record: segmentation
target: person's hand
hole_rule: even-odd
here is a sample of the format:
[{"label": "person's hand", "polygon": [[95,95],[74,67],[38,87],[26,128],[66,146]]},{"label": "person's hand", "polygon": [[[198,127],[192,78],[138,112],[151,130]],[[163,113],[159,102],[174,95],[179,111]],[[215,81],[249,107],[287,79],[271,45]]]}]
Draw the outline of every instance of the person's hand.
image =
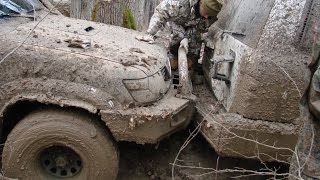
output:
[{"label": "person's hand", "polygon": [[149,34],[144,34],[146,35],[139,35],[135,37],[137,40],[143,41],[147,42],[151,44],[154,43],[154,36],[153,36]]},{"label": "person's hand", "polygon": [[187,54],[188,52],[188,47],[189,49],[188,40],[189,39],[185,38],[180,42],[180,47],[181,47],[185,48],[186,52]]}]

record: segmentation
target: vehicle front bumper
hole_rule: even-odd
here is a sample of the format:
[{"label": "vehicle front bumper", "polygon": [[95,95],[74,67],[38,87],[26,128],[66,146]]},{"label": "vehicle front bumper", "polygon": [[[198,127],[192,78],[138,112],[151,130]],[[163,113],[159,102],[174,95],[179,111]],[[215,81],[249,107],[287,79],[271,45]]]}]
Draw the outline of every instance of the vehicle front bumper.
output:
[{"label": "vehicle front bumper", "polygon": [[143,144],[147,143],[156,144],[161,140],[174,132],[187,126],[191,120],[194,110],[194,105],[192,101],[185,99],[178,98],[174,96],[165,97],[152,106],[142,107],[129,108],[125,110],[104,110],[100,111],[101,118],[107,125],[116,141],[126,141],[135,142],[139,144]]}]

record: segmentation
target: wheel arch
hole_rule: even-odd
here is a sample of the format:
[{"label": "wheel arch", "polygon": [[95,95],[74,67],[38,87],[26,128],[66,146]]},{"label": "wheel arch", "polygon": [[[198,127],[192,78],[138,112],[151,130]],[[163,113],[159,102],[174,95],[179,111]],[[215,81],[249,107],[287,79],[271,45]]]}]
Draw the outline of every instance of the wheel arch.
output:
[{"label": "wheel arch", "polygon": [[[100,114],[100,110],[112,110],[121,107],[122,100],[113,96],[110,92],[106,92],[103,88],[95,87],[90,84],[86,84],[71,82],[63,80],[44,78],[17,78],[13,81],[10,81],[1,85],[0,86],[0,133],[2,142],[6,139],[6,135],[1,131],[3,130],[10,131],[16,123],[24,117],[18,114],[26,115],[34,110],[38,108],[45,107],[66,108],[82,110],[89,114],[95,115],[97,117],[101,120]],[[14,116],[13,121],[8,119],[10,115]],[[110,132],[109,129],[105,123],[103,123],[104,127]],[[5,126],[8,124],[13,124],[8,127]]]},{"label": "wheel arch", "polygon": [[89,103],[76,100],[69,100],[65,102],[60,102],[58,103],[54,100],[44,100],[40,98],[36,98],[33,96],[21,96],[13,98],[7,103],[3,106],[0,112],[0,130],[1,138],[0,140],[2,144],[6,141],[7,137],[17,123],[29,114],[40,109],[60,109],[66,111],[76,111],[82,114],[88,115],[97,121],[105,130],[110,136],[115,143],[116,141],[107,125],[102,121],[100,113],[100,109]]}]

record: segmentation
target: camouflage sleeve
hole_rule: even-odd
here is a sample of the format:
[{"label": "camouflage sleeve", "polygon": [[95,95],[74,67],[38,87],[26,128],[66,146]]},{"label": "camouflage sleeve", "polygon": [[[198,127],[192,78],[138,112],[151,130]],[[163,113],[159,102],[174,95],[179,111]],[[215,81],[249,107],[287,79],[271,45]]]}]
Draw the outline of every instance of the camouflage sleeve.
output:
[{"label": "camouflage sleeve", "polygon": [[312,52],[313,52],[312,57],[313,57],[312,61],[312,65],[314,66],[318,66],[316,71],[314,73],[312,80],[313,85],[313,89],[318,92],[320,92],[320,30],[318,26],[315,26],[314,30],[315,32],[314,42]]},{"label": "camouflage sleeve", "polygon": [[155,35],[159,30],[163,28],[165,24],[173,18],[179,16],[179,12],[180,0],[163,0],[156,8],[154,13],[152,17],[151,18],[147,32],[152,35]]}]

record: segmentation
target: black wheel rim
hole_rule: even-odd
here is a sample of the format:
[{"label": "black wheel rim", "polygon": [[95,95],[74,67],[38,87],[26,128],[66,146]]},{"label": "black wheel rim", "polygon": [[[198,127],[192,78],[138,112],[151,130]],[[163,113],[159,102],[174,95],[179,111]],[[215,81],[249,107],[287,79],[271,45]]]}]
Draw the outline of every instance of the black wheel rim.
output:
[{"label": "black wheel rim", "polygon": [[75,176],[81,171],[82,167],[82,162],[80,157],[75,151],[70,148],[63,146],[53,146],[43,150],[40,155],[40,163],[43,170],[47,173],[53,176],[61,178],[66,178]]}]

